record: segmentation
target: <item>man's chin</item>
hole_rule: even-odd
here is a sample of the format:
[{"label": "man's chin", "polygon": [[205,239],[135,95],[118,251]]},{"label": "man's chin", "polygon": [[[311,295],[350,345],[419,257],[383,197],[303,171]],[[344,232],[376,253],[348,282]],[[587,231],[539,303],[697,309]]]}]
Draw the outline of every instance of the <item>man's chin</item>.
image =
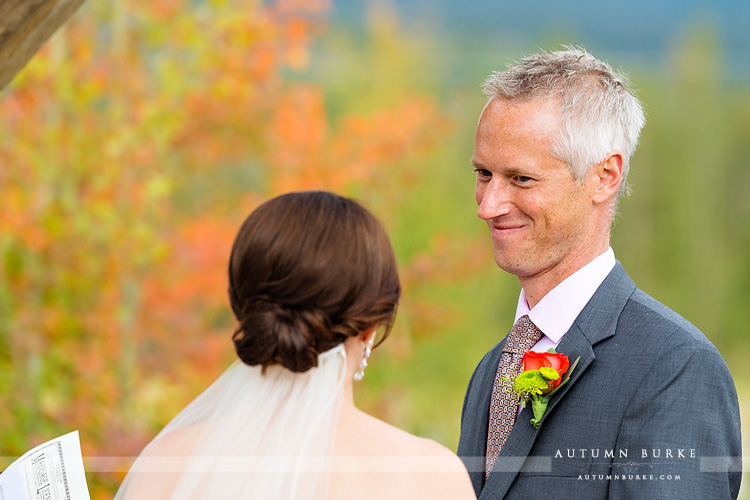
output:
[{"label": "man's chin", "polygon": [[524,265],[522,258],[515,259],[511,259],[506,255],[499,255],[495,252],[495,261],[497,266],[504,271],[510,274],[518,276],[524,276],[528,274],[528,271]]}]

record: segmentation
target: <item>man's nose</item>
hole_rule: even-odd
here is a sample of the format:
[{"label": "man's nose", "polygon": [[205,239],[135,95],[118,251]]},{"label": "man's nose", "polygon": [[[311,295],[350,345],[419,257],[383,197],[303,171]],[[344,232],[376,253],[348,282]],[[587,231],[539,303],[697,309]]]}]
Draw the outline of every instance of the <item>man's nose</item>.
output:
[{"label": "man's nose", "polygon": [[501,183],[492,181],[481,187],[477,186],[476,197],[478,205],[477,216],[484,220],[489,220],[509,213],[511,205],[508,188]]}]

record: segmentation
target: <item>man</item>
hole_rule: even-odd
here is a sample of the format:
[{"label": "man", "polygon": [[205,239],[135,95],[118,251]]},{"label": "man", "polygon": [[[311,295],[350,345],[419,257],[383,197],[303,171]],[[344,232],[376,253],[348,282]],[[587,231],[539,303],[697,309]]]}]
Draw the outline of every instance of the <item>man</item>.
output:
[{"label": "man", "polygon": [[[636,287],[609,248],[610,229],[618,198],[625,192],[628,166],[645,119],[639,102],[628,90],[623,77],[581,49],[570,48],[564,51],[534,55],[492,76],[483,84],[488,100],[478,124],[472,161],[477,173],[476,196],[479,217],[489,224],[497,266],[518,277],[521,287],[514,329],[482,359],[471,378],[464,403],[459,452],[469,470],[479,499],[616,499],[737,498],[741,476],[740,418],[735,387],[722,357],[698,329]],[[521,369],[521,355],[527,350],[542,352],[552,348],[578,362],[564,385],[550,397],[546,411],[535,430],[530,405],[521,409],[509,382]]]}]

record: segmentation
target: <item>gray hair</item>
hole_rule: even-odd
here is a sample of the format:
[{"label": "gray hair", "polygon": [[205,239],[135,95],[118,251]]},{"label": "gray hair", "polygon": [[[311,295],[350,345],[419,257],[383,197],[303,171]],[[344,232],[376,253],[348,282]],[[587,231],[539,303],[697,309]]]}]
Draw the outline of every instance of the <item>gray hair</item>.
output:
[{"label": "gray hair", "polygon": [[591,167],[605,160],[608,153],[615,149],[621,151],[623,159],[622,182],[615,196],[615,204],[627,190],[627,177],[630,159],[634,153],[640,132],[645,123],[644,113],[640,103],[628,86],[626,77],[612,69],[608,64],[597,59],[580,47],[567,46],[561,51],[540,53],[525,58],[519,63],[509,65],[506,71],[492,73],[483,84],[484,94],[491,98],[496,97],[513,101],[553,98],[559,99],[562,129],[552,140],[549,151],[552,155],[567,163],[573,176],[578,182],[582,182]]}]

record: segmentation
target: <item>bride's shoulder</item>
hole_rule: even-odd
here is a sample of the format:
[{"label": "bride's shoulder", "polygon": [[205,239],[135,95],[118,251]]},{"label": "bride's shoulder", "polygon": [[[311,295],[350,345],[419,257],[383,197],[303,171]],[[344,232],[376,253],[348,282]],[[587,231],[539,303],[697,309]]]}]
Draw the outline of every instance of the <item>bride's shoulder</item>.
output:
[{"label": "bride's shoulder", "polygon": [[443,445],[432,440],[414,435],[364,412],[355,409],[352,413],[342,415],[339,428],[339,433],[342,438],[339,442],[350,452],[356,452],[368,455],[381,456],[447,457],[456,458],[455,454]]},{"label": "bride's shoulder", "polygon": [[[375,496],[380,499],[386,496],[391,499],[410,498],[431,498],[476,499],[468,474],[463,462],[449,449],[433,440],[416,436],[365,413],[358,411],[341,430],[337,443],[337,455],[346,461],[347,470],[355,470],[359,472],[369,472],[368,479],[375,478],[374,490],[384,494],[383,489],[387,490],[387,495]],[[356,476],[345,474],[337,477],[346,484]],[[383,483],[382,477],[388,477],[390,481]]]},{"label": "bride's shoulder", "polygon": [[414,435],[387,423],[371,417],[381,424],[381,428],[379,434],[380,438],[384,438],[381,445],[395,452],[411,456],[418,456],[442,458],[457,458],[455,454],[446,447],[439,443],[430,439]]}]

